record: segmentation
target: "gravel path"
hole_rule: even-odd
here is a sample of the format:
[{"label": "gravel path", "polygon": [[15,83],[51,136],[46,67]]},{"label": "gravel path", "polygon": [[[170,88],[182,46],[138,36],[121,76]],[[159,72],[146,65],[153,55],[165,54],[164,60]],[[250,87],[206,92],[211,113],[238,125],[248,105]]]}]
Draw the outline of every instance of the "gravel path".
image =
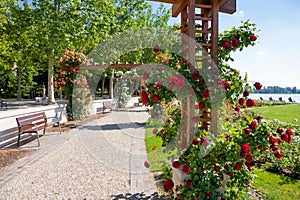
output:
[{"label": "gravel path", "polygon": [[119,196],[123,197],[128,193],[144,192],[150,194],[156,191],[154,180],[148,169],[143,166],[144,162],[147,158],[144,145],[144,126],[148,117],[147,113],[140,109],[135,110],[114,112],[106,117],[100,118],[71,131],[73,136],[61,144],[56,148],[25,169],[20,173],[18,173],[0,188],[0,199],[106,199],[126,199]]}]

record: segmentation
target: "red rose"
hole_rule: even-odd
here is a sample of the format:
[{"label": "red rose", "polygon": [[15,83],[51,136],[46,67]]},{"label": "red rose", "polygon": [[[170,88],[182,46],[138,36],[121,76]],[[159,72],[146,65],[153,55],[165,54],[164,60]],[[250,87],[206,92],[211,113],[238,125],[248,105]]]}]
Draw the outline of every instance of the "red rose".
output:
[{"label": "red rose", "polygon": [[263,148],[263,146],[262,145],[258,145],[257,148],[258,150],[262,150]]},{"label": "red rose", "polygon": [[154,95],[153,100],[155,103],[159,102],[160,98],[159,100],[159,96],[155,96]]},{"label": "red rose", "polygon": [[173,186],[174,188],[174,183],[171,179],[167,179],[164,183],[164,191],[167,192],[171,190],[172,190]]},{"label": "red rose", "polygon": [[186,183],[187,187],[191,187],[193,184],[192,180],[188,180]]},{"label": "red rose", "polygon": [[141,99],[142,97],[142,102],[145,106],[146,105],[149,103],[149,99],[147,94],[145,90],[142,90]]},{"label": "red rose", "polygon": [[148,168],[150,167],[150,163],[147,161],[145,161],[144,164],[145,167]]},{"label": "red rose", "polygon": [[159,131],[157,130],[159,129],[155,128],[152,130],[153,134],[155,134]]},{"label": "red rose", "polygon": [[200,77],[200,72],[199,71],[195,71],[192,75],[192,77],[191,75],[192,79],[196,80],[200,79],[201,75]]},{"label": "red rose", "polygon": [[212,192],[208,191],[210,192],[206,192],[206,196],[209,197],[213,196],[212,195]]},{"label": "red rose", "polygon": [[200,140],[199,142],[197,138],[194,138],[192,142],[193,145],[198,146],[200,142]]},{"label": "red rose", "polygon": [[249,37],[250,41],[256,41],[257,37],[258,36],[253,35],[249,35],[251,36]]},{"label": "red rose", "polygon": [[286,131],[287,134],[292,135],[295,133],[289,128],[287,128]]},{"label": "red rose", "polygon": [[254,86],[256,89],[257,90],[261,90],[262,86],[262,84],[258,82],[257,81],[254,85]]},{"label": "red rose", "polygon": [[254,118],[259,122],[262,122],[260,121],[264,118],[263,117],[259,115]]},{"label": "red rose", "polygon": [[275,153],[275,157],[278,159],[281,159],[283,156],[283,152],[279,150],[278,149]]},{"label": "red rose", "polygon": [[184,88],[186,84],[184,79],[178,79],[177,83],[176,84],[179,89],[183,89]]},{"label": "red rose", "polygon": [[244,131],[245,134],[249,135],[252,131],[250,128],[245,128]]},{"label": "red rose", "polygon": [[178,77],[176,76],[171,76],[170,79],[171,82],[176,83],[178,82]]},{"label": "red rose", "polygon": [[246,155],[247,154],[243,151],[241,151],[240,155],[241,157],[245,157]]},{"label": "red rose", "polygon": [[224,85],[225,90],[229,89],[230,87],[230,83],[229,82],[225,82],[223,83]]},{"label": "red rose", "polygon": [[203,81],[199,81],[198,84],[199,87],[201,87],[205,84],[204,83]]},{"label": "red rose", "polygon": [[199,102],[198,107],[199,105],[199,109],[205,109],[205,103],[201,102]]},{"label": "red rose", "polygon": [[180,168],[181,164],[180,165],[179,161],[175,161],[172,163],[172,167],[176,169]]},{"label": "red rose", "polygon": [[168,86],[170,90],[173,90],[174,88],[174,83],[169,83]]},{"label": "red rose", "polygon": [[186,165],[184,167],[183,165],[182,171],[187,174],[191,173],[190,172],[190,166]]},{"label": "red rose", "polygon": [[156,53],[160,51],[160,47],[157,45],[156,44],[153,48],[153,51]]},{"label": "red rose", "polygon": [[242,163],[241,162],[237,162],[235,165],[235,169],[239,171],[240,170],[242,169]]},{"label": "red rose", "polygon": [[223,43],[223,47],[227,49],[227,48],[231,47],[231,43],[227,40]]},{"label": "red rose", "polygon": [[221,170],[220,166],[216,165],[215,164],[214,169],[216,172],[220,172],[220,168]]},{"label": "red rose", "polygon": [[248,143],[244,143],[246,144],[242,145],[242,150],[246,153],[250,152],[251,148],[250,150],[250,147]]},{"label": "red rose", "polygon": [[271,135],[269,137],[269,142],[272,144],[276,143],[277,141],[278,143],[278,139],[274,137]]},{"label": "red rose", "polygon": [[255,105],[255,101],[251,99],[248,99],[246,103],[246,106],[249,107],[253,107]]},{"label": "red rose", "polygon": [[282,136],[281,134],[281,139],[286,142],[290,141],[289,140],[289,135],[287,134],[283,134]]},{"label": "red rose", "polygon": [[210,95],[209,91],[208,90],[204,90],[201,95],[202,95],[203,98],[208,99]]},{"label": "red rose", "polygon": [[252,161],[253,154],[252,156],[252,154],[248,154],[246,157],[246,159],[247,163],[251,163]]},{"label": "red rose", "polygon": [[235,109],[236,112],[239,112],[240,111],[240,107],[238,106],[236,106]]},{"label": "red rose", "polygon": [[273,145],[272,148],[273,151],[277,151],[278,150],[278,146],[277,145]]},{"label": "red rose", "polygon": [[201,143],[206,147],[209,145],[208,138],[204,137],[202,138],[201,139]]},{"label": "red rose", "polygon": [[239,101],[240,106],[244,106],[245,102],[245,99],[244,98],[240,98]]},{"label": "red rose", "polygon": [[246,89],[243,93],[244,98],[245,97],[249,96],[249,91],[247,90]]},{"label": "red rose", "polygon": [[155,85],[155,87],[159,89],[162,88],[162,84],[159,82],[158,81]]},{"label": "red rose", "polygon": [[258,126],[256,122],[254,121],[250,123],[252,124],[249,125],[250,128],[256,130],[254,129],[258,129]]},{"label": "red rose", "polygon": [[238,43],[239,43],[238,39],[233,39],[232,44],[232,46],[236,48],[237,46],[238,48]]},{"label": "red rose", "polygon": [[282,128],[278,128],[277,131],[277,133],[281,135],[284,131]]},{"label": "red rose", "polygon": [[148,73],[144,73],[142,76],[142,77],[143,80],[147,80],[149,78],[149,74]]}]

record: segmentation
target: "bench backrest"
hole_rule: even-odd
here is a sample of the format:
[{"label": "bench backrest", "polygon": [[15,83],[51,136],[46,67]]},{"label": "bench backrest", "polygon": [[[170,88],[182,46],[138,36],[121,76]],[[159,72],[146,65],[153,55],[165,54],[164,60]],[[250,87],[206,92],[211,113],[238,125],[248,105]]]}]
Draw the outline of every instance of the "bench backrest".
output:
[{"label": "bench backrest", "polygon": [[[44,112],[39,112],[41,113],[37,113],[20,117],[16,118],[16,119],[18,125],[19,131],[27,130],[27,129],[32,127],[30,126],[23,126],[29,124],[34,124],[38,126],[45,125],[47,122],[47,120]],[[24,127],[21,127],[22,126]]]}]

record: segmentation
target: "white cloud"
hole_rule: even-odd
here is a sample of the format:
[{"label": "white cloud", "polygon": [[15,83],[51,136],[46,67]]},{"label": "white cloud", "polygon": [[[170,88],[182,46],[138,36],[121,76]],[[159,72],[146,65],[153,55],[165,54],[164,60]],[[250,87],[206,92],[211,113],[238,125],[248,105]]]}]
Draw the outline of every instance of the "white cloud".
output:
[{"label": "white cloud", "polygon": [[238,15],[243,15],[244,13],[243,9],[242,11],[241,9],[238,13],[240,14]]}]

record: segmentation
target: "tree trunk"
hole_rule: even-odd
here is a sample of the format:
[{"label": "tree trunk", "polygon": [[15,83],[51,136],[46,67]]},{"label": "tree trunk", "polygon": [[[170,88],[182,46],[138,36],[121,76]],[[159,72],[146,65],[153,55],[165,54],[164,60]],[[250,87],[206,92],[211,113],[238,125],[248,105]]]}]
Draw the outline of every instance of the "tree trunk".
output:
[{"label": "tree trunk", "polygon": [[110,80],[110,87],[109,94],[111,99],[113,99],[114,98],[113,91],[114,90],[113,85],[114,73],[114,69],[112,69],[112,72]]},{"label": "tree trunk", "polygon": [[50,104],[55,103],[54,92],[53,79],[53,75],[54,59],[54,49],[53,40],[50,42],[51,50],[49,57],[48,70],[48,104]]}]

